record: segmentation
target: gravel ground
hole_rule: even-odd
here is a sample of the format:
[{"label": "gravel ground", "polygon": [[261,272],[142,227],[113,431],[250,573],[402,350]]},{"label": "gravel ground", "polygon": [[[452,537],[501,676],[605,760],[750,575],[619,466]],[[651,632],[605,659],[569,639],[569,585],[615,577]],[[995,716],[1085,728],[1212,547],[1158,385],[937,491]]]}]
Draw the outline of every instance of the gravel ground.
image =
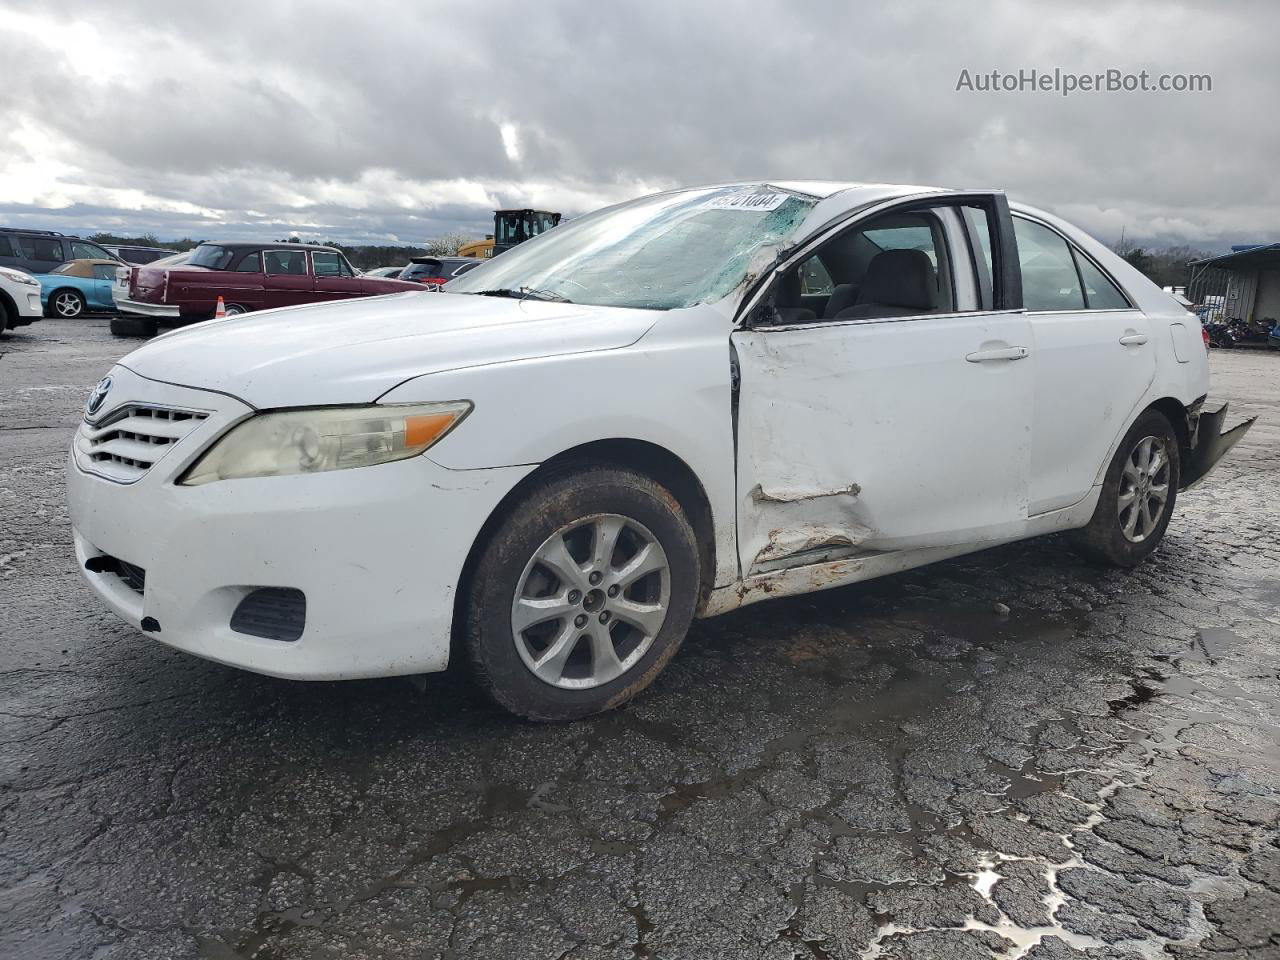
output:
[{"label": "gravel ground", "polygon": [[425,693],[400,680],[308,685],[253,676],[174,652],[115,621],[81,583],[72,558],[62,480],[64,454],[88,390],[131,344],[110,338],[104,320],[43,321],[0,342],[0,957],[23,958],[447,958],[605,960],[640,958],[986,958],[1280,957],[1280,512],[1280,356],[1215,353],[1215,393],[1263,419],[1204,487],[1183,497],[1160,554],[1132,574],[1086,568],[1060,538],[1015,545],[857,587],[762,605],[696,626],[680,655],[647,695],[622,712],[569,726],[522,726],[487,707],[454,675],[427,677]]}]

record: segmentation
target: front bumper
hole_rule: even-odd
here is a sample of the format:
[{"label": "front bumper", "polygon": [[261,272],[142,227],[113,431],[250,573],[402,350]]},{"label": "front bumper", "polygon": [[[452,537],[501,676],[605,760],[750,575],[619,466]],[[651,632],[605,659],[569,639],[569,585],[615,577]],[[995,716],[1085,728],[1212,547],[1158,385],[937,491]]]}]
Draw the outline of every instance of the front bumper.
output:
[{"label": "front bumper", "polygon": [[115,299],[115,308],[121,312],[156,318],[178,318],[180,314],[180,307],[176,305],[147,303],[128,299]]},{"label": "front bumper", "polygon": [[1198,411],[1191,454],[1186,463],[1182,464],[1180,489],[1189,489],[1199,484],[1226,454],[1245,434],[1257,418],[1252,417],[1224,431],[1223,427],[1229,404],[1225,401],[1214,401],[1206,400]]},{"label": "front bumper", "polygon": [[[232,398],[155,383],[116,367],[112,393],[127,394],[131,402],[156,402],[210,410],[209,417],[137,480],[124,484],[86,472],[73,454],[68,464],[68,494],[77,560],[92,589],[122,618],[168,645],[202,657],[268,675],[299,679],[338,679],[420,673],[444,669],[448,662],[455,593],[465,560],[482,525],[502,498],[532,467],[452,472],[423,456],[391,464],[305,476],[250,479],[179,488],[174,481],[215,436],[253,411]],[[306,597],[305,627],[296,641],[273,640],[232,630],[232,616],[245,596],[264,587],[299,589]],[[145,570],[145,584],[140,593],[106,558]]]}]

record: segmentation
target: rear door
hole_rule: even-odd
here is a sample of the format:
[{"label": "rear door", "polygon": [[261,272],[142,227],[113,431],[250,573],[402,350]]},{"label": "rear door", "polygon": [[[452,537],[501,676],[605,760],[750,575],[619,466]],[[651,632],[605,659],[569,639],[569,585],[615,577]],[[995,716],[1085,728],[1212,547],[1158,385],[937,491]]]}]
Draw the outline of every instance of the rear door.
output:
[{"label": "rear door", "polygon": [[[870,552],[959,544],[1016,535],[1027,521],[1033,359],[1029,323],[1020,306],[1008,208],[1001,194],[975,194],[913,204],[862,218],[818,248],[799,251],[774,276],[775,291],[803,289],[785,271],[799,270],[810,256],[819,255],[835,285],[855,285],[865,292],[860,301],[832,318],[787,323],[764,302],[731,337],[739,375],[738,452],[739,552],[744,575],[757,574]],[[976,209],[998,252],[992,283],[981,284],[964,208]]]},{"label": "rear door", "polygon": [[1069,506],[1086,497],[1112,445],[1131,420],[1155,374],[1155,352],[1149,319],[1132,305],[1124,292],[1094,261],[1050,224],[1020,213],[1013,218],[1021,269],[1024,303],[1028,311],[1037,356],[1033,406],[1031,480],[1029,508],[1033,515]]},{"label": "rear door", "polygon": [[263,266],[265,277],[264,306],[268,308],[310,303],[315,301],[314,279],[310,271],[306,251],[294,249],[267,249],[262,251]]}]

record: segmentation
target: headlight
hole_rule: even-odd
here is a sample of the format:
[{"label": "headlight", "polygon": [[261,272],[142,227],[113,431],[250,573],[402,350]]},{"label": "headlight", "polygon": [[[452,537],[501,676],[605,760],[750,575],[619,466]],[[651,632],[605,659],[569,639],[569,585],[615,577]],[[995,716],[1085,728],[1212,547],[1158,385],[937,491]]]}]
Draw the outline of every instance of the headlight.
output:
[{"label": "headlight", "polygon": [[189,469],[178,483],[190,486],[228,479],[305,474],[362,467],[405,459],[421,454],[441,439],[469,413],[473,406],[467,401],[427,404],[313,408],[263,413],[248,419],[227,433]]},{"label": "headlight", "polygon": [[24,272],[8,268],[0,267],[0,274],[12,281],[22,284],[34,286],[40,286],[39,281],[32,276]]}]

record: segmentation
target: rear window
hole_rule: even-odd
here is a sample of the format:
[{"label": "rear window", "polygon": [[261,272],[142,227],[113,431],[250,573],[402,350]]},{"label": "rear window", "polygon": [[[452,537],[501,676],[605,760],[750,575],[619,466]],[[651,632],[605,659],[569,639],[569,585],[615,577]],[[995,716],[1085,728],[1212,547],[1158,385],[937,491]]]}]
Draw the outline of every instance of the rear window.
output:
[{"label": "rear window", "polygon": [[212,244],[201,244],[192,254],[186,262],[190,265],[218,270],[225,270],[230,264],[234,253],[228,248]]},{"label": "rear window", "polygon": [[439,259],[421,263],[415,262],[408,265],[400,275],[400,279],[407,280],[420,280],[424,278],[442,278],[447,275],[445,265]]}]

